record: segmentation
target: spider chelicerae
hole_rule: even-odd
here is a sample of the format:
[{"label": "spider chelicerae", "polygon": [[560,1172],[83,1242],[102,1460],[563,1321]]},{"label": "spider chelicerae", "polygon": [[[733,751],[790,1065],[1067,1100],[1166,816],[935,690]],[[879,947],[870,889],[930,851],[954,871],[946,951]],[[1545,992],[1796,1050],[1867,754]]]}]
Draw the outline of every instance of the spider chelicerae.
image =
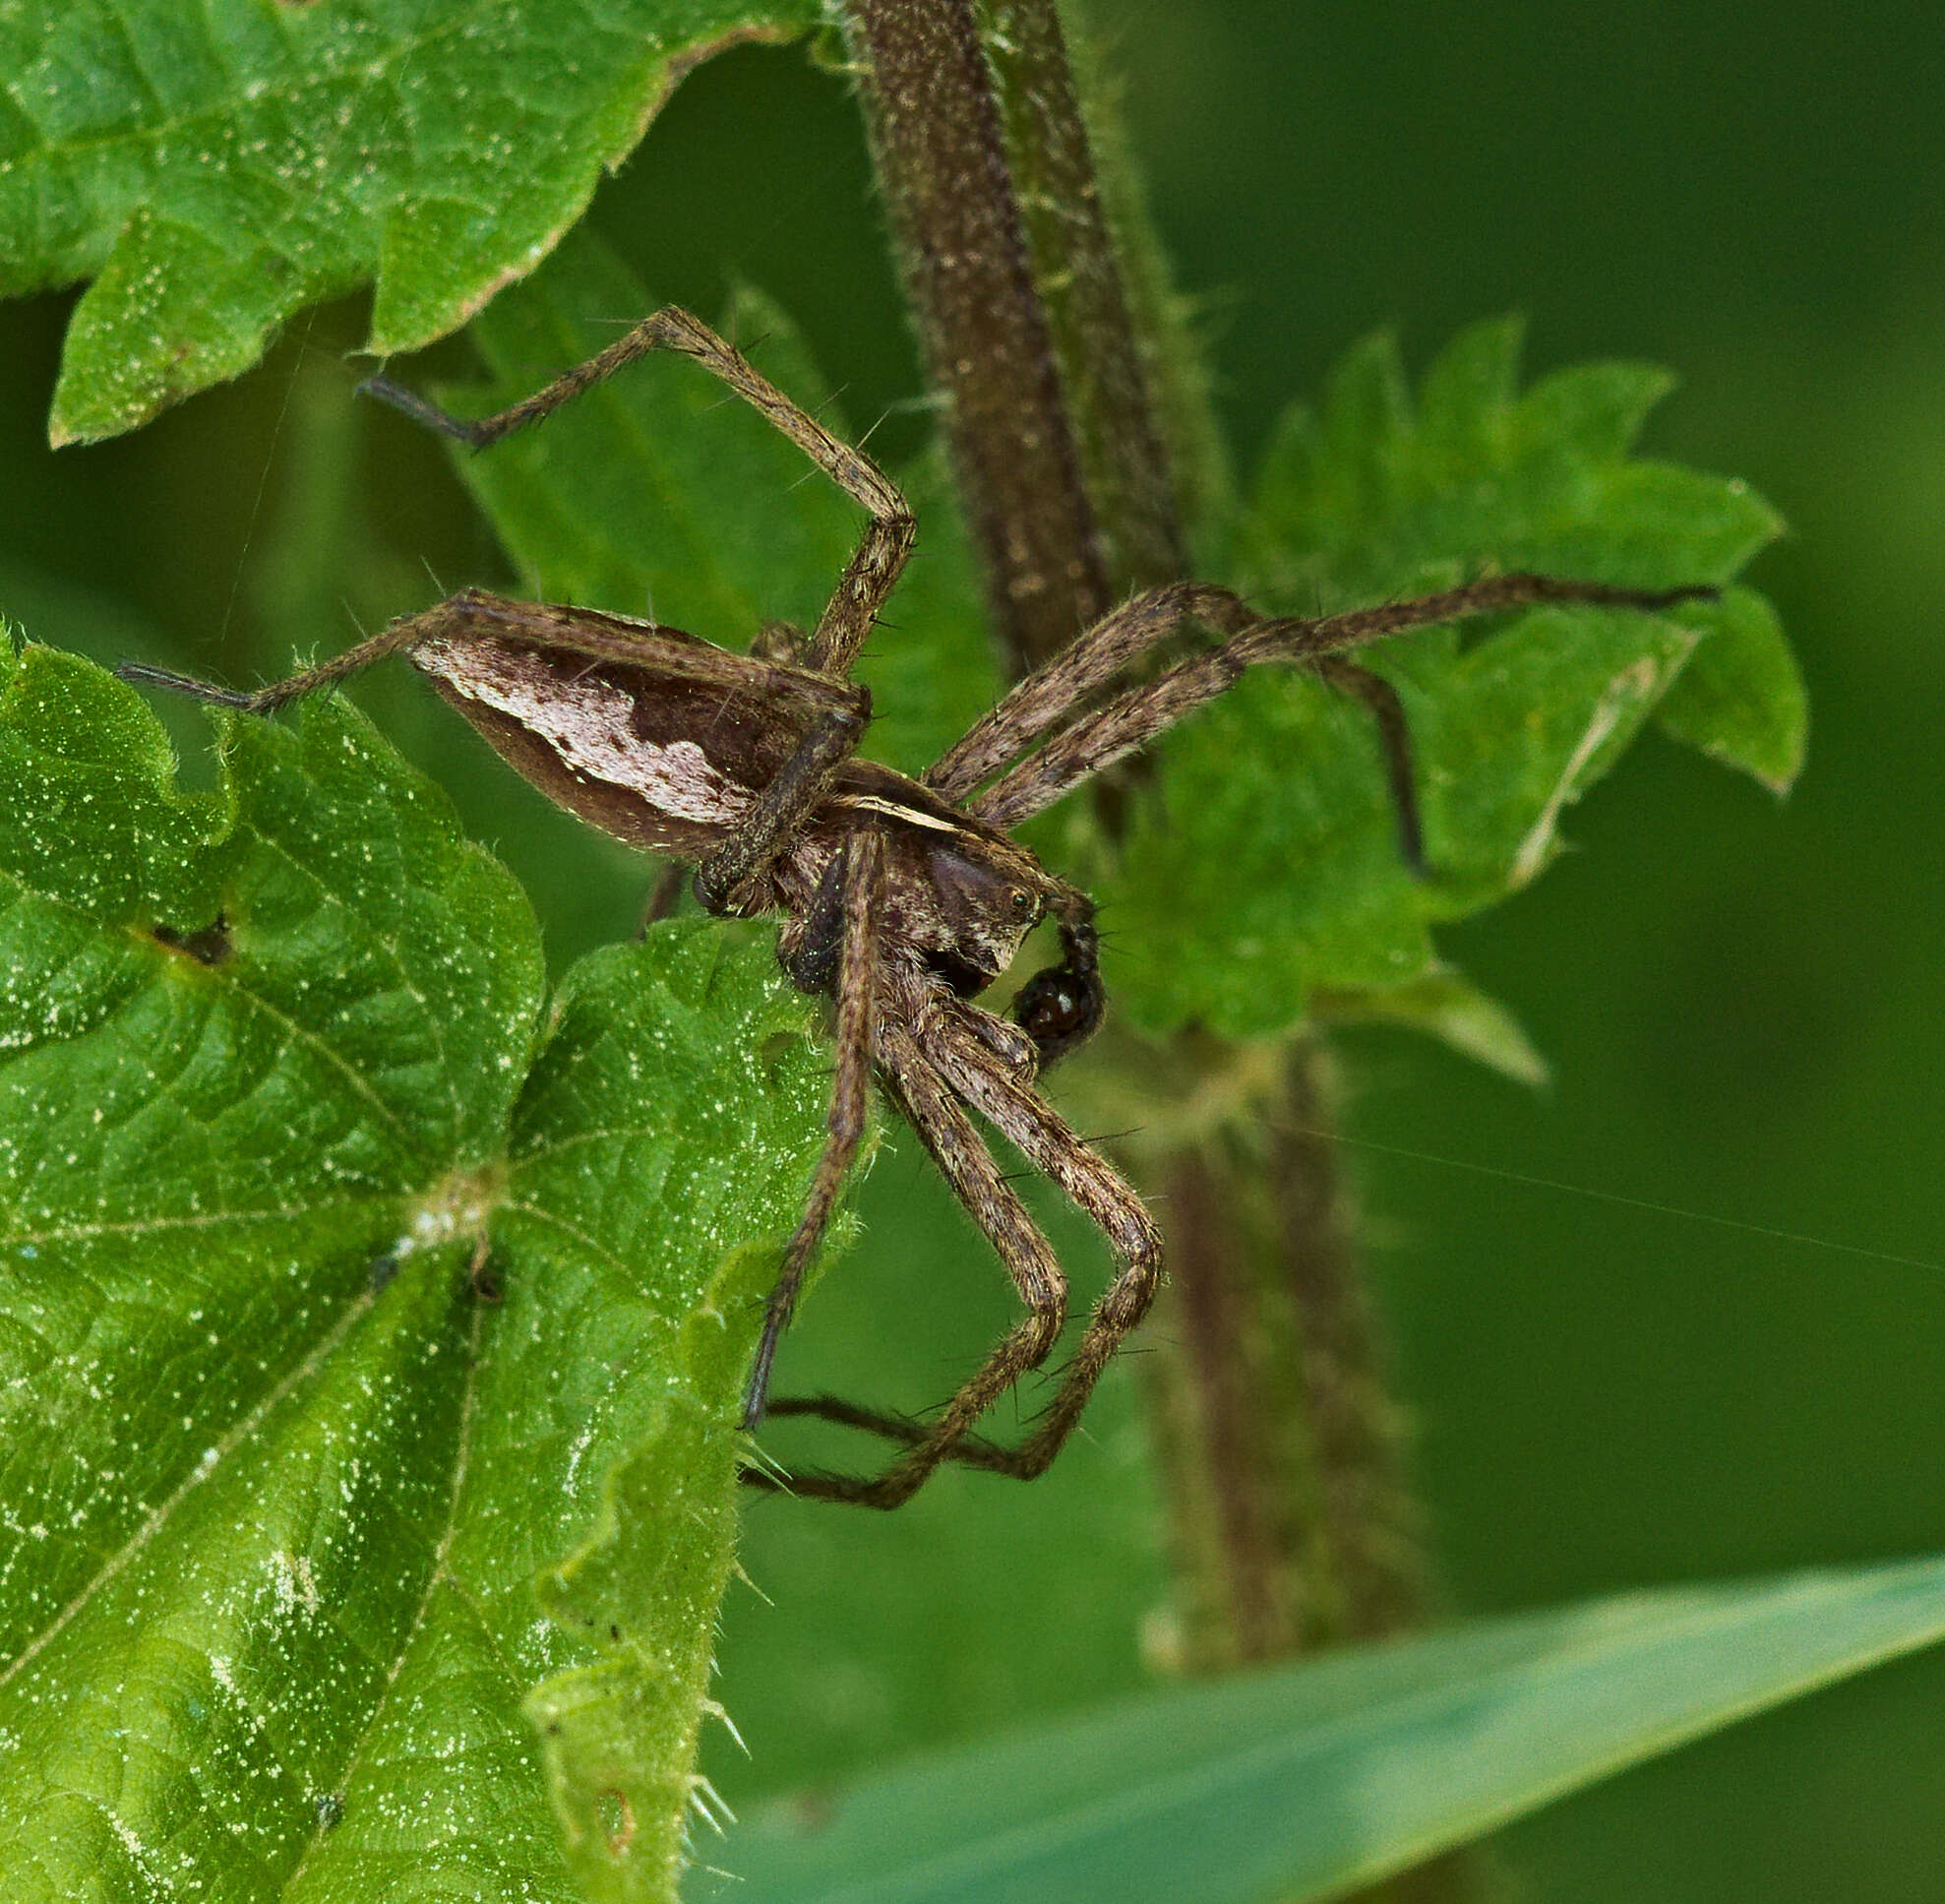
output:
[{"label": "spider chelicerae", "polygon": [[[849,674],[911,552],[917,525],[900,493],[866,456],[840,442],[696,317],[670,306],[522,401],[478,421],[459,419],[381,377],[365,389],[446,434],[482,448],[528,424],[652,349],[689,355],[751,404],[869,514],[867,529],[812,634],[771,624],[744,655],[663,625],[466,589],[317,666],[248,695],[129,664],[123,675],[261,713],[402,652],[513,767],[563,807],[632,846],[693,866],[696,898],[714,915],[782,915],[776,955],[795,986],[832,1001],[836,1056],[825,1141],[768,1304],[743,1405],[747,1427],[770,1414],[816,1414],[901,1444],[883,1471],[863,1477],[749,1466],[753,1485],[879,1507],[899,1505],[945,1460],[1026,1480],[1045,1471],[1074,1428],[1104,1368],[1151,1305],[1163,1273],[1161,1235],[1135,1193],[1038,1092],[1037,1075],[1092,1035],[1105,1009],[1093,902],[1009,836],[1009,829],[1154,739],[1263,661],[1303,666],[1366,703],[1374,716],[1407,863],[1420,863],[1421,836],[1403,709],[1392,687],[1344,652],[1404,630],[1546,600],[1658,609],[1713,589],[1637,590],[1516,573],[1415,599],[1313,619],[1262,617],[1225,587],[1184,583],[1134,595],[1019,683],[917,779],[856,757],[872,704]],[[774,1352],[864,1135],[873,1073],[1009,1272],[1027,1313],[932,1420],[916,1421],[825,1397],[768,1400]],[[1061,1264],[980,1135],[974,1116],[1003,1136],[1102,1230],[1119,1264],[1041,1413],[1012,1446],[974,1434],[994,1401],[1048,1359],[1065,1323],[1068,1290]],[[1058,926],[1060,958],[1020,987],[1008,1019],[976,1003],[1043,918]],[[1160,643],[1194,625],[1218,640],[1146,679],[1133,674]]]}]

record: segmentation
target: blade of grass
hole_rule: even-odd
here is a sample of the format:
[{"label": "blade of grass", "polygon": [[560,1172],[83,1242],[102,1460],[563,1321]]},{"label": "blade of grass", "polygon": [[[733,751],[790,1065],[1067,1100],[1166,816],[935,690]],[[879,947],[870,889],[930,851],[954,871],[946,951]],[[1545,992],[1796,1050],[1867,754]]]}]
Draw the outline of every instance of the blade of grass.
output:
[{"label": "blade of grass", "polygon": [[1662,1590],[1340,1654],[1295,1669],[1175,1690],[985,1748],[946,1756],[758,1819],[724,1848],[741,1904],[1023,1904],[1033,1899],[1299,1904],[1373,1881],[1678,1745],[1945,1637],[1945,1559],[1793,1576],[1717,1588]]}]

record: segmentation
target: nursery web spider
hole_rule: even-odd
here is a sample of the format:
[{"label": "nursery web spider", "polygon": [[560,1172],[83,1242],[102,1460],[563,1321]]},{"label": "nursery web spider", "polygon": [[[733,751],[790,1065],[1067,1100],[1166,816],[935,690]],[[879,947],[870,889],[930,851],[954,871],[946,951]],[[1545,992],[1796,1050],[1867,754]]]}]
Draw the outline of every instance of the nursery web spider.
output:
[{"label": "nursery web spider", "polygon": [[[1343,652],[1403,630],[1544,600],[1660,608],[1709,589],[1643,591],[1515,573],[1413,600],[1313,619],[1265,619],[1224,587],[1184,583],[1134,595],[1019,684],[916,780],[856,757],[872,703],[849,673],[912,549],[916,523],[899,492],[867,457],[841,443],[693,315],[666,307],[585,363],[500,413],[468,422],[381,378],[365,388],[443,433],[481,448],[533,421],[650,350],[688,355],[761,413],[869,515],[869,523],[813,634],[772,626],[746,656],[674,629],[580,608],[530,604],[469,588],[314,667],[247,696],[134,665],[123,674],[262,713],[395,653],[407,653],[442,695],[520,772],[563,807],[629,844],[694,866],[695,897],[713,915],[782,914],[776,954],[793,984],[833,1001],[837,1057],[824,1145],[770,1297],[745,1398],[747,1427],[770,1413],[816,1414],[903,1443],[887,1467],[871,1477],[749,1468],[753,1485],[884,1508],[900,1505],[946,1459],[1025,1480],[1044,1472],[1072,1431],[1104,1367],[1149,1307],[1163,1273],[1159,1231],[1132,1189],[1035,1090],[1037,1074],[1094,1032],[1105,1006],[1091,900],[1008,836],[1007,830],[1161,734],[1261,661],[1302,665],[1364,702],[1375,717],[1407,861],[1420,860],[1420,830],[1402,707],[1392,688]],[[930,1423],[885,1415],[824,1397],[766,1403],[774,1352],[863,1135],[873,1072],[1010,1274],[1027,1313]],[[1017,1445],[1003,1446],[971,1432],[999,1396],[1049,1357],[1066,1318],[1067,1288],[1062,1267],[968,1115],[1000,1132],[1100,1228],[1119,1262],[1045,1408]],[[1025,982],[1008,1020],[975,1003],[1044,917],[1059,926],[1059,961]],[[1145,654],[1190,624],[1218,640],[1147,679],[1122,681]]]}]

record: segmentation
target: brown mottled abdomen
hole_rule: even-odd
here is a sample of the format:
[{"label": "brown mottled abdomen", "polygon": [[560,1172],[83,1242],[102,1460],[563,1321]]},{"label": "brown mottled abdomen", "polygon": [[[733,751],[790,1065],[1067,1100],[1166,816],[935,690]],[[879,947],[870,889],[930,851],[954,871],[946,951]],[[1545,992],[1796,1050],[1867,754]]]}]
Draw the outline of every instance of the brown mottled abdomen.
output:
[{"label": "brown mottled abdomen", "polygon": [[786,761],[819,711],[841,703],[842,689],[805,671],[736,655],[675,630],[576,610],[513,603],[481,595],[465,602],[480,626],[464,641],[428,640],[411,656],[440,692],[516,770],[568,811],[637,849],[696,861],[717,846]]}]

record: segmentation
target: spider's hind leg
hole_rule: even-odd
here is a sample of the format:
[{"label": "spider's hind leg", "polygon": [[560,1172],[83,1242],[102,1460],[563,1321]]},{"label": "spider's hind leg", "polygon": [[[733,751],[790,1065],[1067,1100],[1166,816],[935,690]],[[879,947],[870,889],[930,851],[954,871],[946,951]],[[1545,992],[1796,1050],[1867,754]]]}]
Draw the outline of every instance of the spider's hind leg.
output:
[{"label": "spider's hind leg", "polygon": [[434,639],[463,640],[474,631],[472,609],[478,604],[497,599],[470,590],[399,620],[332,658],[254,692],[238,692],[141,663],[122,662],[113,670],[119,678],[135,684],[156,686],[206,702],[265,715],[308,694],[334,685],[392,655],[408,651]]},{"label": "spider's hind leg", "polygon": [[738,350],[688,311],[670,305],[653,313],[606,348],[523,399],[479,420],[459,418],[384,376],[368,379],[361,390],[444,434],[481,449],[546,416],[596,384],[651,351],[666,349],[691,358],[747,401],[870,515],[866,530],[823,611],[811,644],[808,665],[829,675],[846,676],[905,565],[916,537],[916,522],[900,492],[866,455],[844,443],[758,372]]}]

